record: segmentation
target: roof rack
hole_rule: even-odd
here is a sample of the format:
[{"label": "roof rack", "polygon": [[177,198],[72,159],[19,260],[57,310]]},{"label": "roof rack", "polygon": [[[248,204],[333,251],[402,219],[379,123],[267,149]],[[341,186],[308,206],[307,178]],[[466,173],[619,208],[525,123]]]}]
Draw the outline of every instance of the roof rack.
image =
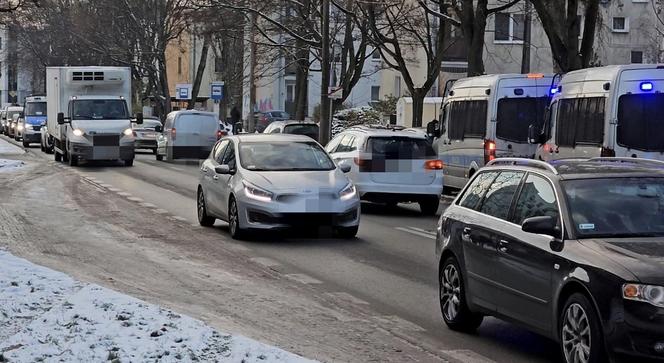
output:
[{"label": "roof rack", "polygon": [[556,168],[550,164],[543,161],[536,160],[532,159],[518,158],[498,158],[493,160],[486,164],[486,166],[511,165],[517,165],[537,168],[544,169],[553,173],[557,175],[559,174]]},{"label": "roof rack", "polygon": [[664,161],[657,160],[651,159],[638,158],[624,157],[596,157],[588,159],[588,161],[601,162],[629,163],[641,165],[652,165],[654,164],[658,166],[664,166]]}]

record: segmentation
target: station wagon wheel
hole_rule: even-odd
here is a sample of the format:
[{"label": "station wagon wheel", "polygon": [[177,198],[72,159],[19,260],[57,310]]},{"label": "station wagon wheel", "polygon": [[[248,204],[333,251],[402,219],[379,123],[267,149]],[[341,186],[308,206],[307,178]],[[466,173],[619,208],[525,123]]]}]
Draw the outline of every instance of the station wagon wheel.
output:
[{"label": "station wagon wheel", "polygon": [[241,239],[244,237],[245,231],[240,227],[239,222],[239,218],[237,204],[234,198],[232,196],[229,204],[228,219],[229,227],[229,231],[233,239]]},{"label": "station wagon wheel", "polygon": [[462,273],[456,260],[454,257],[448,257],[441,267],[439,279],[439,288],[441,313],[446,324],[450,329],[465,332],[471,332],[477,329],[481,324],[483,320],[483,316],[470,310],[466,302],[466,295]]},{"label": "station wagon wheel", "polygon": [[567,301],[559,319],[560,323],[560,342],[561,348],[565,362],[570,363],[590,363],[603,362],[605,357],[600,325],[594,308],[588,299],[583,294],[575,293]]},{"label": "station wagon wheel", "polygon": [[215,224],[215,218],[208,215],[206,207],[204,193],[200,187],[198,191],[197,202],[197,212],[199,224],[202,226],[209,227]]}]

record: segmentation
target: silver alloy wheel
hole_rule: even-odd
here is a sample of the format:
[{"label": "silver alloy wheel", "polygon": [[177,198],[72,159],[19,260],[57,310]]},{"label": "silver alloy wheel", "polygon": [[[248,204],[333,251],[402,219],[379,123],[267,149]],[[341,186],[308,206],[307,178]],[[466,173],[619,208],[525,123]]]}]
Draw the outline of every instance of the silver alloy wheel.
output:
[{"label": "silver alloy wheel", "polygon": [[238,227],[238,221],[237,208],[235,200],[232,200],[230,204],[229,217],[229,227],[231,235],[235,235],[237,231]]},{"label": "silver alloy wheel", "polygon": [[456,268],[453,264],[448,264],[445,268],[441,279],[440,294],[442,310],[447,321],[453,321],[456,319],[460,309],[460,303],[461,287],[459,274]]},{"label": "silver alloy wheel", "polygon": [[205,205],[204,196],[202,191],[199,191],[198,196],[198,217],[199,221],[202,221],[205,215]]},{"label": "silver alloy wheel", "polygon": [[564,319],[562,327],[562,332],[563,350],[565,357],[567,363],[589,363],[591,347],[591,331],[589,319],[585,311],[581,305],[577,303],[573,303],[567,309],[564,315]]}]

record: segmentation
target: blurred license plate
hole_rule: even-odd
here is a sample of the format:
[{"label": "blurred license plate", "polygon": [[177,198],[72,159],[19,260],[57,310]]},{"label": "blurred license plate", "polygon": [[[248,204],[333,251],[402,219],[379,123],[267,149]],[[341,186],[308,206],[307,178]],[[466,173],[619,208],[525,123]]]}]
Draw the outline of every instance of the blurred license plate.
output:
[{"label": "blurred license plate", "polygon": [[141,134],[142,137],[151,138],[155,138],[156,134],[153,132],[145,132]]}]

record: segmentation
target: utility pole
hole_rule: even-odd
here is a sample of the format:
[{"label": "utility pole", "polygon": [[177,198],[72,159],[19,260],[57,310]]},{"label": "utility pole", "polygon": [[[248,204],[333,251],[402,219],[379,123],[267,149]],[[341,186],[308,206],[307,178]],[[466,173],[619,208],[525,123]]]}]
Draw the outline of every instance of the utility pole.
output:
[{"label": "utility pole", "polygon": [[326,145],[330,139],[331,129],[331,122],[330,117],[331,107],[329,95],[330,75],[330,45],[329,10],[329,0],[322,0],[321,19],[322,36],[321,45],[321,85],[320,120],[320,142],[322,145]]},{"label": "utility pole", "polygon": [[524,5],[525,16],[524,17],[524,28],[523,37],[522,52],[521,69],[521,73],[524,74],[530,73],[530,58],[531,36],[531,5],[530,0],[525,0]]},{"label": "utility pole", "polygon": [[249,110],[247,122],[245,129],[249,132],[254,132],[256,125],[256,121],[254,116],[254,112],[256,104],[256,77],[257,55],[257,46],[255,40],[255,29],[257,20],[257,16],[255,12],[252,12],[250,18],[249,28],[250,32],[250,78],[249,82],[250,92]]}]

